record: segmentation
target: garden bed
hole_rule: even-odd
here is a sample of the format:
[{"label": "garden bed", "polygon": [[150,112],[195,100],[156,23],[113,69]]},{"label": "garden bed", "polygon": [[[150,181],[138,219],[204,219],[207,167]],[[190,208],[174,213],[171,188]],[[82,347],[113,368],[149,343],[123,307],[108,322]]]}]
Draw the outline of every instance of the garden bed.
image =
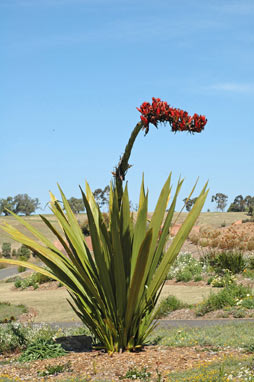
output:
[{"label": "garden bed", "polygon": [[[12,382],[23,381],[46,381],[77,382],[100,381],[104,382],[125,380],[160,381],[225,381],[230,374],[253,374],[253,364],[252,357],[254,336],[253,331],[253,323],[237,324],[205,328],[184,328],[158,329],[150,336],[148,345],[140,352],[127,352],[110,354],[97,350],[77,352],[73,351],[59,357],[20,362],[19,357],[23,350],[13,348],[16,336],[14,331],[4,336],[0,329],[0,343],[7,340],[6,349],[12,345],[12,353],[0,354],[0,360],[1,370],[0,381]],[[19,339],[29,338],[35,344],[39,345],[39,338],[46,338],[62,336],[64,334],[62,330],[52,329],[45,327],[41,327],[32,333],[32,329],[23,329],[17,331]],[[9,377],[5,379],[1,379],[2,374]],[[195,377],[187,378],[188,374],[195,375]],[[24,346],[25,340],[22,345],[21,341],[19,346]],[[238,381],[243,379],[234,379]]]},{"label": "garden bed", "polygon": [[[55,359],[51,359],[35,361],[23,364],[13,362],[2,366],[1,373],[21,378],[21,380],[36,381],[42,379],[38,375],[38,371],[45,370],[47,365],[54,366],[57,364],[62,365],[69,363],[70,365],[69,371],[65,371],[59,375],[48,376],[49,380],[54,380],[54,381],[74,378],[86,378],[86,380],[117,381],[124,379],[128,380],[128,378],[123,378],[128,372],[136,370],[142,372],[145,368],[147,372],[151,373],[154,380],[158,380],[158,373],[161,373],[163,377],[173,372],[180,371],[197,367],[201,364],[217,361],[221,362],[227,356],[240,357],[240,351],[232,349],[225,350],[215,353],[210,349],[205,350],[199,346],[191,348],[187,347],[176,348],[163,346],[146,346],[142,352],[138,353],[132,353],[128,352],[122,353],[115,353],[111,356],[100,351],[96,351],[79,353],[71,353],[65,356]],[[0,362],[10,362],[13,358],[0,356]]]}]

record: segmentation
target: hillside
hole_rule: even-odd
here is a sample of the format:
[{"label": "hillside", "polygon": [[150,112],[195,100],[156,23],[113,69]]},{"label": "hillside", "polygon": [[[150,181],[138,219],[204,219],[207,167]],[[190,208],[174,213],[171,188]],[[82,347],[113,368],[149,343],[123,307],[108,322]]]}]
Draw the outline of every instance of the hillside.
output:
[{"label": "hillside", "polygon": [[[209,225],[215,227],[220,227],[225,224],[227,226],[239,220],[248,218],[247,213],[237,212],[202,212],[195,225]],[[39,215],[35,215],[28,217],[23,218],[50,239],[54,241],[54,237],[45,224],[44,224]],[[21,225],[14,217],[10,216],[5,217],[1,215],[0,220],[0,224],[4,222],[12,225],[23,232],[25,232],[25,230]],[[0,230],[0,248],[3,242],[9,242],[12,244],[12,248],[18,248],[19,244],[10,239],[8,235],[4,231]],[[182,212],[180,216],[175,212],[173,221],[174,223],[181,224],[187,216],[187,212]],[[44,216],[57,226],[57,224],[55,216],[49,214]],[[86,218],[86,214],[78,214],[78,219],[81,223]],[[152,213],[149,214],[152,216]]]}]

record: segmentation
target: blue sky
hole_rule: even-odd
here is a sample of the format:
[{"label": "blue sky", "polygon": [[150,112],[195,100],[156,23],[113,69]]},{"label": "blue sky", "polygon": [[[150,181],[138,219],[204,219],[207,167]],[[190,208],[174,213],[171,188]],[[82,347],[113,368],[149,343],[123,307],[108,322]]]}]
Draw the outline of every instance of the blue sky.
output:
[{"label": "blue sky", "polygon": [[138,191],[143,171],[150,198],[149,209],[153,209],[161,188],[171,170],[175,185],[179,175],[185,178],[178,209],[199,175],[199,189],[209,179],[210,193],[204,209],[216,210],[210,196],[218,192],[226,193],[231,203],[236,195],[254,195],[254,157],[253,152],[254,132],[252,118],[254,95],[254,0],[190,0],[44,0],[0,0],[0,35],[1,55],[0,86],[1,166],[1,198],[23,193],[39,198],[43,208],[49,199],[48,190],[58,194],[56,183],[59,182],[67,196],[80,197],[79,188],[87,179],[92,189],[104,187],[111,179],[111,172],[122,154],[134,126],[139,120],[138,106],[144,101],[151,101],[152,97],[159,97],[174,107],[185,109],[190,113],[205,114],[209,122],[202,134],[172,133],[169,126],[151,127],[148,136],[141,133],[135,143],[130,162],[133,166],[127,174],[130,196],[134,203],[138,201]]}]

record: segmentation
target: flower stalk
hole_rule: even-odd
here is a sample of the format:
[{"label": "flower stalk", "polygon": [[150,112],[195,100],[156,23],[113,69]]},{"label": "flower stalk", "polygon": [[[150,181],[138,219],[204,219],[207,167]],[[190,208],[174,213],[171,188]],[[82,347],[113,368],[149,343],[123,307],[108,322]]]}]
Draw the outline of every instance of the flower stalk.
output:
[{"label": "flower stalk", "polygon": [[137,110],[141,113],[140,117],[141,121],[137,123],[131,134],[123,155],[114,171],[112,173],[115,179],[115,184],[118,194],[118,203],[120,208],[123,192],[123,181],[125,180],[126,174],[131,165],[129,164],[129,160],[134,143],[140,131],[145,129],[145,136],[149,131],[149,124],[153,124],[157,128],[159,123],[168,123],[171,127],[172,132],[183,131],[187,131],[191,133],[200,133],[204,128],[207,122],[206,116],[195,114],[191,116],[184,110],[174,108],[169,106],[167,102],[163,101],[159,98],[152,98],[152,105],[148,102],[144,102]]}]

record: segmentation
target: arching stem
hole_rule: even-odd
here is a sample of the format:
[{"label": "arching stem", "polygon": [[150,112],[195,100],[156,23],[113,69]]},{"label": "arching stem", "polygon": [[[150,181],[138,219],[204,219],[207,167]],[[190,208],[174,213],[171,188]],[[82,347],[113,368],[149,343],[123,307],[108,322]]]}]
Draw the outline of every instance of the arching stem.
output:
[{"label": "arching stem", "polygon": [[132,132],[128,142],[125,148],[125,151],[113,173],[113,174],[115,178],[115,185],[117,189],[118,195],[118,200],[119,208],[120,208],[123,192],[123,182],[125,179],[126,174],[128,170],[131,166],[128,162],[130,157],[133,146],[134,143],[137,136],[141,130],[144,126],[143,126],[142,122],[139,122],[135,127]]}]

